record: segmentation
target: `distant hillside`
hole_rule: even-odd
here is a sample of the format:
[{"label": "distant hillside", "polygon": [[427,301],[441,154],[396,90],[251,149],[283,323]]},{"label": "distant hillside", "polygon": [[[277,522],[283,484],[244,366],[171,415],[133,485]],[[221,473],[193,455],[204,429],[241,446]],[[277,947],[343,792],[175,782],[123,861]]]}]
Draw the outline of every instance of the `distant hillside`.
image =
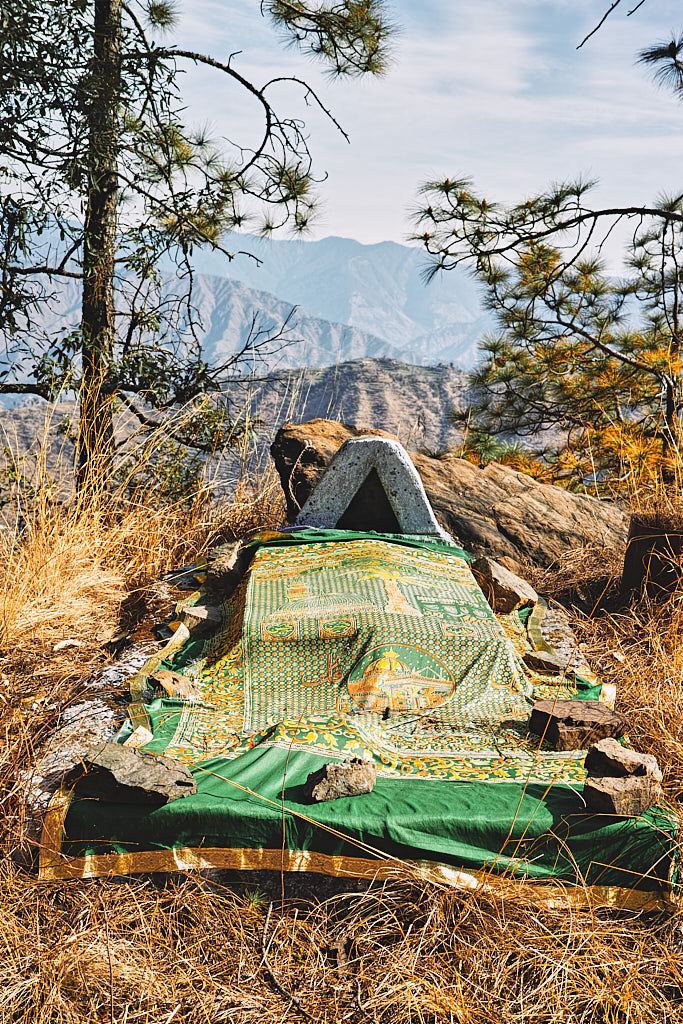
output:
[{"label": "distant hillside", "polygon": [[[288,340],[293,343],[270,354],[267,368],[324,367],[359,358],[388,358],[416,365],[451,364],[468,370],[475,362],[477,342],[490,323],[481,309],[477,287],[464,271],[447,273],[426,286],[420,276],[425,261],[420,250],[388,242],[367,246],[349,239],[329,238],[314,242],[269,240],[234,235],[225,244],[254,250],[261,262],[242,256],[233,260],[202,252],[196,254],[197,272],[194,279],[194,299],[201,325],[207,361],[216,363],[242,348],[256,314],[261,327],[275,332],[290,316]],[[59,285],[59,294],[37,319],[34,343],[41,337],[53,339],[77,326],[80,319],[80,295],[77,282],[68,279]],[[178,287],[174,276],[167,277],[166,292],[171,297]],[[1,404],[13,404],[6,397]]]},{"label": "distant hillside", "polygon": [[[396,360],[363,358],[344,362],[332,367],[280,371],[264,382],[245,382],[233,385],[226,396],[232,415],[238,422],[255,421],[255,433],[251,453],[246,457],[249,468],[256,471],[269,464],[268,447],[278,427],[286,421],[302,421],[318,417],[334,418],[358,427],[379,428],[396,434],[408,448],[438,450],[457,444],[462,433],[449,421],[452,413],[463,408],[466,398],[466,374],[450,367],[437,368],[409,365]],[[72,419],[78,414],[75,402],[63,402],[51,407],[44,403],[11,410],[0,410],[0,435],[2,446],[21,455],[38,449],[44,439],[43,449],[50,471],[68,485],[73,464],[73,446],[63,433],[64,418]],[[225,486],[225,495],[229,496],[235,479],[243,465],[243,455],[231,450],[222,461],[219,476]],[[117,416],[116,430],[120,441],[127,437],[137,425],[129,413]],[[22,466],[31,475],[32,459]]]},{"label": "distant hillside", "polygon": [[490,317],[482,309],[479,287],[463,268],[440,275],[426,286],[422,277],[426,257],[421,249],[390,242],[365,245],[351,239],[330,237],[317,241],[290,241],[232,234],[225,243],[228,248],[244,248],[258,256],[261,262],[239,255],[232,262],[214,253],[197,253],[196,261],[199,272],[228,277],[297,305],[308,314],[332,322],[352,326],[398,349],[403,360],[426,364],[453,362],[462,368],[471,368],[476,358],[476,341],[491,325]]},{"label": "distant hillside", "polygon": [[285,421],[302,421],[319,417],[337,419],[357,427],[382,429],[397,434],[404,443],[414,448],[441,449],[457,443],[463,432],[451,422],[452,414],[463,409],[466,403],[467,385],[465,372],[447,366],[435,368],[408,364],[392,359],[367,359],[363,358],[324,368],[305,368],[276,374],[267,383],[235,387],[228,393],[234,415],[247,410],[251,418],[260,420],[270,435]]}]

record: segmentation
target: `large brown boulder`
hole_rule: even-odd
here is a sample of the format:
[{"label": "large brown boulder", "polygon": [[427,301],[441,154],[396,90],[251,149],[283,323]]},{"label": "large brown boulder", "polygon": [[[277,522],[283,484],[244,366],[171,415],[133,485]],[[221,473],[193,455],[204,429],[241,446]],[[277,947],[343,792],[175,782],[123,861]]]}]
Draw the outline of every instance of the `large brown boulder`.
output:
[{"label": "large brown boulder", "polygon": [[[569,550],[590,544],[612,549],[624,549],[628,530],[628,517],[620,508],[592,497],[573,494],[555,486],[542,484],[527,475],[493,462],[482,470],[465,460],[450,456],[437,458],[411,453],[411,458],[420,475],[439,522],[469,551],[478,556],[488,555],[496,559],[519,564],[530,561],[542,566],[549,566]],[[293,521],[336,451],[347,438],[363,435],[393,436],[381,431],[360,430],[335,421],[316,419],[302,424],[285,424],[278,431],[270,449],[286,496],[289,518]]]}]

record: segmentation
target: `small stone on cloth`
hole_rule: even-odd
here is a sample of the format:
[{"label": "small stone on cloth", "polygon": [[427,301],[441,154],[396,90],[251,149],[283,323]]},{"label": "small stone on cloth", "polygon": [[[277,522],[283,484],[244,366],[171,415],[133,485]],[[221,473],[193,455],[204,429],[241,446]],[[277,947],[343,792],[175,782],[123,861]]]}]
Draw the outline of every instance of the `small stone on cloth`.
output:
[{"label": "small stone on cloth", "polygon": [[505,614],[527,605],[534,605],[538,600],[538,595],[529,583],[506,568],[496,561],[484,556],[476,560],[471,567],[474,576],[486,596],[489,603],[495,612]]},{"label": "small stone on cloth", "polygon": [[529,723],[530,732],[541,736],[558,750],[566,750],[579,749],[606,737],[615,737],[625,734],[627,727],[627,720],[622,714],[613,711],[597,700],[545,699],[534,702]]},{"label": "small stone on cloth", "polygon": [[590,747],[585,760],[585,767],[589,776],[596,777],[624,777],[633,776],[637,777],[648,776],[658,783],[662,781],[662,773],[654,756],[636,751],[624,746],[613,738],[605,738]]},{"label": "small stone on cloth", "polygon": [[542,650],[524,652],[523,659],[528,667],[542,673],[561,674],[567,670],[567,661],[561,658],[553,652]]},{"label": "small stone on cloth", "polygon": [[603,813],[621,816],[636,816],[648,810],[662,795],[660,787],[662,773],[654,756],[641,753],[625,747],[614,739],[606,738],[590,747],[586,756],[585,765],[588,776],[584,785],[584,797],[588,811],[595,813]]},{"label": "small stone on cloth", "polygon": [[370,762],[355,757],[339,762],[330,762],[308,776],[305,788],[307,797],[312,801],[321,802],[352,796],[367,794],[373,790],[376,780],[376,767]]},{"label": "small stone on cloth", "polygon": [[603,814],[610,814],[622,817],[638,816],[648,810],[662,795],[659,785],[652,776],[630,776],[620,777],[588,777],[584,785],[583,794],[588,812]]}]

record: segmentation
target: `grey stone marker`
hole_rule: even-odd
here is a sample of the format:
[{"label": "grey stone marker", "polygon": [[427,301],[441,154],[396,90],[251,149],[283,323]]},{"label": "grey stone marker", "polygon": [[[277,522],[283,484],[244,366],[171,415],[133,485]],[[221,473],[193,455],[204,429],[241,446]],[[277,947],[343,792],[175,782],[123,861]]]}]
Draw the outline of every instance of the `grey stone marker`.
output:
[{"label": "grey stone marker", "polygon": [[330,762],[317,771],[309,775],[305,788],[307,798],[316,802],[322,802],[344,797],[362,795],[372,791],[376,781],[376,769],[373,763],[357,758],[352,758],[339,762]]},{"label": "grey stone marker", "polygon": [[[297,516],[295,525],[327,529],[337,527],[350,505],[369,479],[378,479],[402,533],[434,536],[452,543],[454,539],[438,523],[425,492],[421,479],[405,449],[397,442],[387,438],[375,437],[360,437],[347,440],[335,454],[322,477]],[[372,530],[382,528],[371,524],[365,528]]]},{"label": "grey stone marker", "polygon": [[196,792],[196,784],[190,771],[183,763],[174,759],[110,742],[88,749],[80,763],[64,776],[64,785],[75,787],[76,795],[111,802],[144,805],[154,808]]}]

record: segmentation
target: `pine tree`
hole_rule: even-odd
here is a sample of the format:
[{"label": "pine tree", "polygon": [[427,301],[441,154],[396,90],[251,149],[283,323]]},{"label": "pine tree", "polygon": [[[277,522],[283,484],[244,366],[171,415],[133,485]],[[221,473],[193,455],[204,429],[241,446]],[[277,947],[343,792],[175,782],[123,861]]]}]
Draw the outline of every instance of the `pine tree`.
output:
[{"label": "pine tree", "polygon": [[[683,318],[683,192],[645,205],[605,208],[591,206],[592,181],[564,182],[517,204],[505,206],[477,194],[470,178],[435,180],[422,185],[415,237],[429,253],[426,278],[464,263],[485,285],[485,303],[497,322],[498,332],[484,339],[481,348],[482,360],[472,375],[473,402],[467,416],[471,432],[484,435],[524,437],[552,437],[545,449],[558,461],[558,472],[582,486],[588,474],[605,483],[618,480],[635,466],[670,478],[683,442]],[[639,56],[659,81],[681,94],[683,37],[644,49]],[[608,268],[602,254],[617,225],[631,225],[621,275]]]},{"label": "pine tree", "polygon": [[[79,393],[78,480],[81,487],[96,487],[108,478],[114,455],[113,406],[118,399],[144,419],[139,400],[160,410],[218,388],[243,355],[264,350],[272,340],[256,327],[240,352],[220,366],[207,366],[202,350],[198,317],[193,305],[193,252],[206,245],[232,259],[236,252],[223,244],[226,231],[247,226],[268,233],[284,226],[304,232],[316,210],[316,186],[304,123],[278,112],[271,101],[272,86],[288,82],[335,120],[311,87],[300,79],[283,77],[258,85],[239,72],[234,54],[224,61],[165,42],[177,19],[171,0],[5,0],[0,11],[0,328],[5,340],[4,366],[0,370],[0,393],[34,394],[52,400],[64,387]],[[263,0],[261,10],[291,43],[324,62],[335,76],[379,75],[386,69],[391,31],[382,0]],[[229,82],[258,104],[263,121],[260,141],[251,150],[238,142],[216,145],[184,122],[180,72],[189,65],[212,67],[220,85]],[[59,338],[39,336],[39,312],[57,294],[63,280],[77,280],[82,295],[81,320]],[[173,289],[168,288],[169,273],[177,279]]]}]

